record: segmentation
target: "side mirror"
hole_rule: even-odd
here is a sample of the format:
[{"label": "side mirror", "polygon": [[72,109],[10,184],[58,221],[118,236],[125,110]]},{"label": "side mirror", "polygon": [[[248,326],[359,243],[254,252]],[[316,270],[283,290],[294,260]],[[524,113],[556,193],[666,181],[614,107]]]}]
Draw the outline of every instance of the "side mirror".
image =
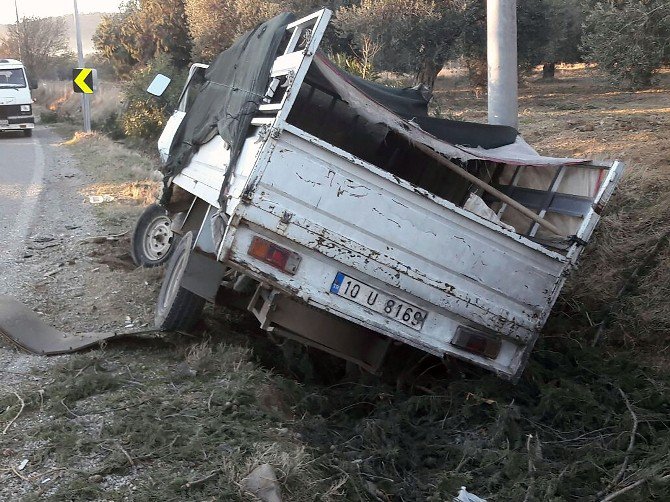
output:
[{"label": "side mirror", "polygon": [[38,81],[35,79],[29,79],[28,85],[29,83],[29,89],[33,90],[38,89]]},{"label": "side mirror", "polygon": [[162,74],[158,74],[153,80],[147,89],[147,92],[155,96],[160,97],[165,91],[171,82],[170,78]]}]

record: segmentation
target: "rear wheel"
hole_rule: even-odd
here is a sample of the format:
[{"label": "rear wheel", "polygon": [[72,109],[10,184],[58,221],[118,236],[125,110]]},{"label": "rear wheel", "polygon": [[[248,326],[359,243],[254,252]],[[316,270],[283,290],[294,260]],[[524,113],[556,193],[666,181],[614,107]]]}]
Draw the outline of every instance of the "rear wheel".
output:
[{"label": "rear wheel", "polygon": [[165,208],[157,204],[152,204],[146,208],[137,220],[131,236],[131,255],[135,264],[143,267],[150,268],[163,265],[170,257],[175,245],[175,236],[171,229],[172,222]]},{"label": "rear wheel", "polygon": [[206,300],[181,286],[191,251],[193,236],[189,231],[180,240],[166,268],[166,272],[158,298],[155,315],[155,326],[160,330],[164,331],[189,330],[196,324],[200,317]]}]

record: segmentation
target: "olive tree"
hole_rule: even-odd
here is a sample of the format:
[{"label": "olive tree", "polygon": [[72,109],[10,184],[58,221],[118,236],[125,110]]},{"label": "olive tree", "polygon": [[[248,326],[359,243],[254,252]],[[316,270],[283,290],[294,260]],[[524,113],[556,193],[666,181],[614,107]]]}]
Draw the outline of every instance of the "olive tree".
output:
[{"label": "olive tree", "polygon": [[543,65],[542,78],[547,79],[554,79],[556,63],[574,63],[581,60],[580,46],[582,33],[582,26],[584,19],[584,3],[580,0],[546,0],[548,17],[547,28],[547,41],[540,51],[540,61]]},{"label": "olive tree", "polygon": [[586,20],[582,43],[585,59],[598,64],[599,68],[609,74],[615,81],[634,88],[650,86],[654,76],[661,66],[670,60],[670,3],[666,0],[611,0],[606,2],[599,2],[595,4]]},{"label": "olive tree", "polygon": [[[236,0],[223,1],[218,0],[184,0],[190,33],[194,43],[193,52],[193,59],[208,61],[213,59],[217,54],[231,45],[237,37],[282,11],[289,11],[298,16],[305,15],[324,7],[335,9],[352,2],[348,0]],[[333,37],[327,34],[326,45]]]},{"label": "olive tree", "polygon": [[161,54],[167,54],[175,66],[179,68],[185,67],[190,60],[192,42],[188,30],[188,25],[183,0],[129,0],[122,5],[119,13],[104,16],[94,35],[94,46],[114,67],[120,76],[127,76],[132,69],[143,66]]},{"label": "olive tree", "polygon": [[232,0],[225,2],[218,0],[185,0],[185,8],[188,19],[190,34],[193,40],[193,58],[197,60],[210,61],[219,53],[230,46],[238,36],[281,11],[281,3],[263,0]]},{"label": "olive tree", "polygon": [[381,68],[395,71],[412,72],[415,76],[416,83],[421,83],[432,89],[434,85],[437,75],[445,63],[452,54],[459,38],[473,11],[472,6],[475,2],[464,0],[363,0],[358,4],[340,8],[337,13],[337,26],[343,35],[350,38],[357,49],[362,49],[370,40],[379,47],[375,63]]}]

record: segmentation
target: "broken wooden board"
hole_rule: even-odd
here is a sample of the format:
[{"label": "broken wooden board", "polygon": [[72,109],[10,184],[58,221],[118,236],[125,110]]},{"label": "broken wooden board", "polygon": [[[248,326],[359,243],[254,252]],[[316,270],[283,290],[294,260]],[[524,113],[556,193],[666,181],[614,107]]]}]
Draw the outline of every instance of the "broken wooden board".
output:
[{"label": "broken wooden board", "polygon": [[64,333],[44,323],[42,319],[34,312],[14,298],[4,295],[0,295],[0,335],[19,347],[32,353],[44,355],[53,355],[71,353],[96,345],[103,341],[126,335],[127,333],[108,332],[71,334]]}]

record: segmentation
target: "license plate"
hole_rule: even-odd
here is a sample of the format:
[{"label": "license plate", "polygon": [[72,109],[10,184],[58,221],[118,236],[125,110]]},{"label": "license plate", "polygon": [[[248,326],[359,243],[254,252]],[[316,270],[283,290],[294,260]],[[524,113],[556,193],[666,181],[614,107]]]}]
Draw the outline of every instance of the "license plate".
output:
[{"label": "license plate", "polygon": [[0,126],[7,126],[9,125],[9,121],[8,120],[0,119]]},{"label": "license plate", "polygon": [[419,308],[412,304],[396,297],[384,293],[370,286],[342,273],[338,272],[332,284],[330,292],[347,299],[381,314],[420,332],[427,317],[428,312]]}]

